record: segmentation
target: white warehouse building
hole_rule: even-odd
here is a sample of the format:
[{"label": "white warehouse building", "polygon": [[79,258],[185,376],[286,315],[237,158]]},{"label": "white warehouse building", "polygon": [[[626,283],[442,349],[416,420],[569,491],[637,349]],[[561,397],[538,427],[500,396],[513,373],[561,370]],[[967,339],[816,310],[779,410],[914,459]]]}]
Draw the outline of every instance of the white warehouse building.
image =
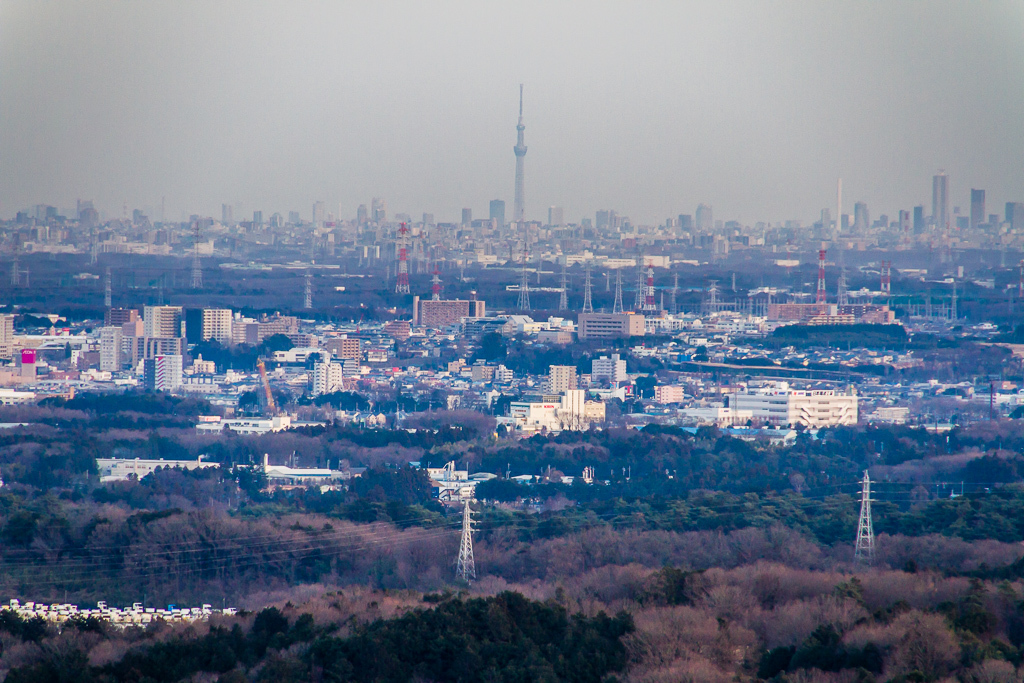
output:
[{"label": "white warehouse building", "polygon": [[858,424],[858,396],[852,386],[844,392],[827,389],[795,390],[786,382],[779,382],[731,394],[730,407],[736,413],[750,413],[752,421],[776,425],[794,427],[801,425],[810,428],[816,428]]}]

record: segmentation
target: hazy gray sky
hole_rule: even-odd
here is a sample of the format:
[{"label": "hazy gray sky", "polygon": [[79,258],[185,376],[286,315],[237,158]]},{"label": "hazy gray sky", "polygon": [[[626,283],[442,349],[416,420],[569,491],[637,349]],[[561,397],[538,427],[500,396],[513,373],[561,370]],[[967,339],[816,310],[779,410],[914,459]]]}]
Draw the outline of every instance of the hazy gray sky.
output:
[{"label": "hazy gray sky", "polygon": [[718,218],[743,220],[815,219],[822,207],[834,205],[835,179],[842,175],[847,212],[855,200],[867,200],[873,216],[930,201],[931,177],[941,167],[950,174],[952,203],[967,207],[970,187],[986,188],[990,214],[1008,200],[1024,200],[1024,3],[1019,0],[889,0],[646,2],[431,2],[85,1],[1,0],[0,5],[0,216],[43,202],[69,208],[79,196],[116,215],[122,207],[159,207],[163,195],[169,221],[191,211],[219,217],[222,202],[265,212],[298,210],[308,219],[315,199],[347,218],[374,196],[386,197],[390,212],[433,212],[438,220],[456,219],[463,205],[484,216],[491,198],[512,200],[518,83],[526,83],[526,216],[545,219],[548,205],[563,205],[569,220],[609,207],[647,224],[711,203]]}]

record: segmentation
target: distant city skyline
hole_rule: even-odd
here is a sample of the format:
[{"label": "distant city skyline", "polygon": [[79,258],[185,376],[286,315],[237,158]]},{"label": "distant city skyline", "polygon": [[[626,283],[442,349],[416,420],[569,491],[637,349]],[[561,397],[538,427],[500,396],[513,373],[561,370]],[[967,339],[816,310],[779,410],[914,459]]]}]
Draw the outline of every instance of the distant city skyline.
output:
[{"label": "distant city skyline", "polygon": [[970,215],[971,189],[984,189],[989,208],[1024,200],[1024,90],[1018,86],[1024,63],[1024,4],[1008,1],[813,5],[797,2],[549,5],[529,2],[506,8],[447,2],[424,8],[385,3],[312,5],[218,2],[190,6],[103,2],[51,5],[13,0],[0,6],[0,217],[44,203],[67,209],[83,198],[110,217],[138,208],[173,221],[192,213],[238,220],[294,211],[311,221],[314,201],[335,217],[354,219],[359,207],[380,196],[395,213],[433,213],[439,221],[458,222],[463,207],[487,216],[490,200],[501,199],[514,211],[514,133],[519,83],[527,84],[531,135],[524,219],[544,221],[549,207],[563,207],[566,223],[612,208],[637,224],[656,225],[707,204],[719,220],[813,223],[834,202],[835,180],[842,176],[847,207],[863,201],[874,216],[935,204],[930,179],[946,171],[948,214]]}]

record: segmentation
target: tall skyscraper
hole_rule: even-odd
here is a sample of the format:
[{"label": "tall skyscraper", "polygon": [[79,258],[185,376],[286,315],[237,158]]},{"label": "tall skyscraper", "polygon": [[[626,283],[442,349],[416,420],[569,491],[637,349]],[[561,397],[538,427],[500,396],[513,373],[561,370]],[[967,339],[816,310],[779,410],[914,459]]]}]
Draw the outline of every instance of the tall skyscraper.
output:
[{"label": "tall skyscraper", "polygon": [[253,223],[255,227],[263,227],[263,212],[259,210],[253,212]]},{"label": "tall skyscraper", "polygon": [[696,210],[696,227],[699,232],[706,233],[712,233],[714,228],[713,211],[710,205],[700,204]]},{"label": "tall skyscraper", "polygon": [[499,228],[503,227],[505,223],[505,201],[500,199],[490,200],[489,209],[489,218],[496,221]]},{"label": "tall skyscraper", "polygon": [[564,224],[564,211],[562,207],[554,206],[550,206],[548,212],[548,225],[553,226],[559,226]]},{"label": "tall skyscraper", "polygon": [[222,217],[221,224],[227,226],[231,226],[233,223],[233,215],[232,206],[228,204],[222,204]]},{"label": "tall skyscraper", "polygon": [[469,226],[472,222],[472,208],[462,208],[462,225]]},{"label": "tall skyscraper", "polygon": [[971,189],[970,228],[975,229],[985,222],[985,190]]},{"label": "tall skyscraper", "polygon": [[359,225],[365,225],[368,221],[368,212],[367,208],[365,204],[360,204],[357,209],[357,216],[356,220]]},{"label": "tall skyscraper", "polygon": [[1024,203],[1020,202],[1007,202],[1005,206],[1005,219],[1011,226],[1011,230],[1016,231],[1024,230]]},{"label": "tall skyscraper", "polygon": [[520,96],[519,117],[517,127],[517,142],[514,148],[516,159],[515,186],[513,216],[513,221],[518,223],[524,221],[524,158],[527,152],[527,147],[524,141],[525,126],[523,122],[523,85],[520,84]]},{"label": "tall skyscraper", "polygon": [[313,205],[313,225],[317,228],[322,228],[326,218],[326,207],[324,201],[316,201]]},{"label": "tall skyscraper", "polygon": [[386,201],[382,198],[373,198],[371,202],[371,213],[370,217],[371,221],[379,224],[387,222],[387,210]]},{"label": "tall skyscraper", "polygon": [[920,205],[913,208],[913,230],[914,234],[922,234],[925,230],[924,207]]},{"label": "tall skyscraper", "polygon": [[940,171],[933,179],[932,217],[936,229],[943,230],[949,227],[948,179],[948,177],[945,173]]},{"label": "tall skyscraper", "polygon": [[870,225],[870,219],[867,205],[863,202],[856,202],[854,209],[854,229],[856,233],[861,234],[867,231],[867,230]]}]

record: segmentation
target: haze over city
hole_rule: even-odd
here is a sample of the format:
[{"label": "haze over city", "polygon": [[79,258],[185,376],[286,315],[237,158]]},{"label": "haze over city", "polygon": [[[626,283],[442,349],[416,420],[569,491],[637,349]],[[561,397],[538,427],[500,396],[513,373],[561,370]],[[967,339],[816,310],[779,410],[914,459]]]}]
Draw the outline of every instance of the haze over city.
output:
[{"label": "haze over city", "polygon": [[1018,2],[746,2],[586,3],[408,3],[263,2],[145,3],[100,1],[63,3],[3,2],[0,14],[0,216],[40,203],[67,207],[88,196],[105,215],[118,216],[124,203],[170,221],[232,205],[238,214],[302,211],[318,199],[347,219],[372,196],[387,196],[391,210],[455,220],[466,205],[483,214],[489,199],[512,200],[514,127],[519,83],[524,83],[528,148],[525,218],[543,220],[548,205],[562,206],[571,221],[612,206],[639,224],[655,224],[707,202],[726,221],[812,220],[834,203],[836,178],[843,177],[849,203],[860,200],[885,213],[929,201],[931,176],[943,168],[950,176],[952,204],[966,206],[969,187],[987,187],[990,203],[1017,200],[1024,175],[1024,87],[1024,6]]},{"label": "haze over city", "polygon": [[0,0],[0,681],[7,683],[524,683],[1022,683],[1024,664],[1024,0],[525,2]]}]

